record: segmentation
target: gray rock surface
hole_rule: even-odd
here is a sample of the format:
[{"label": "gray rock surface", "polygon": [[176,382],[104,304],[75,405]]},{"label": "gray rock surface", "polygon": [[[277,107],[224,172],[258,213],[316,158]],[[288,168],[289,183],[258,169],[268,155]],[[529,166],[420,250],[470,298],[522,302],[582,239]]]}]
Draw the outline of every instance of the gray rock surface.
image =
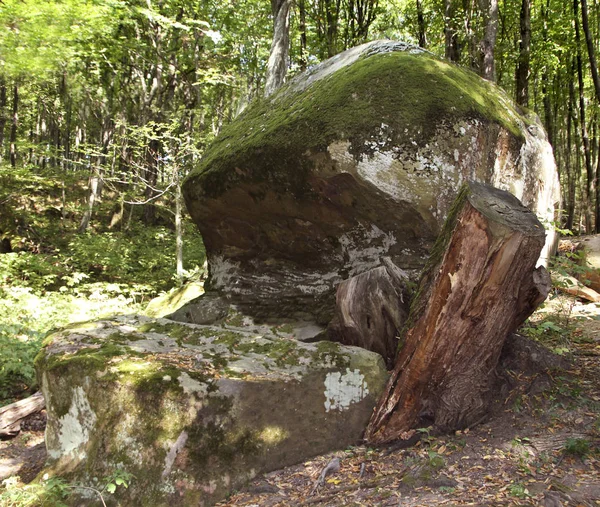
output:
[{"label": "gray rock surface", "polygon": [[[479,180],[509,191],[537,213],[543,224],[552,222],[560,198],[557,174],[551,148],[539,120],[515,106],[502,90],[469,71],[446,62],[411,45],[380,40],[349,50],[301,75],[267,99],[255,103],[230,124],[206,152],[199,165],[182,184],[186,203],[205,240],[209,263],[208,293],[224,294],[250,314],[267,319],[274,316],[296,317],[326,323],[332,318],[336,287],[340,281],[380,266],[384,255],[415,278],[419,273],[460,186],[466,180]],[[548,247],[554,242],[553,232],[549,232]]]},{"label": "gray rock surface", "polygon": [[[119,488],[111,500],[122,506],[211,505],[258,474],[292,464],[309,457],[358,442],[388,375],[381,356],[365,350],[329,342],[303,343],[294,339],[286,326],[267,327],[239,321],[237,314],[221,326],[200,326],[144,317],[122,317],[69,327],[50,336],[37,364],[48,413],[46,437],[50,468],[46,470],[87,486],[98,487],[98,481],[120,469],[135,475],[128,489]],[[92,490],[76,490],[77,495],[94,494]]]}]

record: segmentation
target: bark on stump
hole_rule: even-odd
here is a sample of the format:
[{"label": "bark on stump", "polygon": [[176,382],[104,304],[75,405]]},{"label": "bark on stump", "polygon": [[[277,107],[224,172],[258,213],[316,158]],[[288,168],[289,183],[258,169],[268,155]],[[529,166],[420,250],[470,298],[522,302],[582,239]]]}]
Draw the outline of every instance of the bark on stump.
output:
[{"label": "bark on stump", "polygon": [[412,303],[404,345],[399,354],[385,393],[381,398],[366,431],[365,438],[369,443],[383,443],[398,439],[415,427],[433,425],[437,430],[446,431],[465,428],[481,420],[486,414],[496,366],[506,337],[520,325],[546,297],[550,289],[550,278],[545,268],[534,268],[544,244],[545,232],[535,215],[509,193],[479,183],[470,183],[463,187],[446,222],[421,279],[418,291]]},{"label": "bark on stump", "polygon": [[408,280],[407,275],[387,258],[383,258],[381,266],[355,276],[340,283],[337,287],[335,316],[328,329],[330,339],[346,345],[357,346],[378,353],[383,356],[389,369],[393,367],[398,347],[398,338],[408,316],[409,300],[406,287]]}]

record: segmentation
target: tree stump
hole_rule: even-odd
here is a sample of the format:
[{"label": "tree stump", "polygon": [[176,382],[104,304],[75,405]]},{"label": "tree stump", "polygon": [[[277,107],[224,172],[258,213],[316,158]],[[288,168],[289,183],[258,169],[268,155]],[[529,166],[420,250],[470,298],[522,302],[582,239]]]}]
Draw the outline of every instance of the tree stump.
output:
[{"label": "tree stump", "polygon": [[535,267],[545,240],[545,230],[533,213],[526,208],[511,194],[479,183],[470,183],[462,187],[422,276],[418,290],[412,303],[403,347],[398,355],[392,375],[367,428],[365,438],[369,443],[383,443],[398,439],[415,427],[434,425],[435,430],[446,431],[465,428],[481,420],[486,414],[496,366],[506,337],[520,325],[546,297],[551,287],[549,275],[543,267]]},{"label": "tree stump", "polygon": [[328,329],[330,339],[346,345],[358,346],[382,355],[388,367],[392,369],[398,346],[398,337],[407,319],[409,306],[409,297],[407,293],[407,275],[388,258],[382,258],[383,265],[343,281],[337,287],[335,316]]}]

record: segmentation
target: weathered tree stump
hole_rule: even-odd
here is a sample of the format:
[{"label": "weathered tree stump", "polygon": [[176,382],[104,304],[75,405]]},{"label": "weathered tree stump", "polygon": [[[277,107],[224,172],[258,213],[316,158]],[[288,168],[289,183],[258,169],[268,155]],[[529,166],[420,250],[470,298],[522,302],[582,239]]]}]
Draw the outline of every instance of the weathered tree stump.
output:
[{"label": "weathered tree stump", "polygon": [[343,344],[357,346],[376,352],[383,356],[389,368],[393,366],[398,346],[398,337],[407,319],[409,307],[409,298],[407,292],[407,284],[408,278],[404,271],[394,265],[389,258],[382,258],[383,265],[348,279],[340,283],[337,287],[335,316],[328,329],[330,338]]},{"label": "weathered tree stump", "polygon": [[433,425],[437,430],[446,431],[465,428],[482,419],[486,413],[495,370],[505,338],[521,324],[546,297],[550,289],[550,278],[545,269],[535,267],[544,243],[545,231],[535,216],[509,193],[477,183],[470,183],[463,187],[448,218],[421,279],[418,291],[412,303],[404,345],[399,354],[385,393],[381,398],[366,431],[365,438],[371,443],[383,443],[397,439],[414,427]]}]

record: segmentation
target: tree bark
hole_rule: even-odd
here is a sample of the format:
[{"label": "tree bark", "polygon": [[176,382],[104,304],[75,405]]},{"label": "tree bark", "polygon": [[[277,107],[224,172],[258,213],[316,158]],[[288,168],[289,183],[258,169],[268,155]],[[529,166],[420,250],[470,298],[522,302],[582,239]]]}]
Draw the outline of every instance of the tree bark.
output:
[{"label": "tree bark", "polygon": [[586,42],[590,64],[590,66],[596,97],[599,104],[600,104],[600,76],[598,72],[598,68],[595,54],[594,41],[589,26],[589,21],[587,0],[581,0],[581,4],[582,24]]},{"label": "tree bark", "polygon": [[481,9],[484,14],[484,20],[485,24],[484,37],[482,41],[482,61],[481,76],[490,81],[496,81],[496,74],[494,52],[496,43],[499,17],[498,6],[498,0],[483,0],[481,3]]},{"label": "tree bark", "polygon": [[583,208],[584,213],[586,233],[590,234],[593,232],[592,215],[592,184],[594,179],[589,138],[587,129],[584,88],[583,65],[581,51],[581,40],[579,24],[578,7],[578,0],[573,0],[573,7],[575,30],[575,36],[577,48],[576,52],[579,101],[579,122],[584,153],[584,159],[586,170],[586,177]]},{"label": "tree bark", "polygon": [[307,60],[307,41],[306,18],[306,0],[298,0],[299,18],[300,42],[300,68],[302,71],[306,70],[308,61]]},{"label": "tree bark", "polygon": [[378,444],[398,439],[416,427],[434,425],[435,430],[446,431],[465,428],[481,420],[486,414],[496,368],[506,336],[520,325],[546,297],[551,287],[549,276],[543,267],[534,268],[546,239],[544,229],[533,213],[526,208],[512,194],[478,183],[470,183],[461,190],[421,279],[419,288],[411,307],[407,332],[385,393],[381,397],[364,436],[368,442]]},{"label": "tree bark", "polygon": [[289,32],[290,28],[289,19],[291,0],[271,0],[274,23],[273,37],[271,47],[270,54],[267,65],[267,71],[265,89],[265,96],[269,96],[281,86],[284,82],[288,67],[289,53]]},{"label": "tree bark", "polygon": [[0,162],[4,157],[4,146],[5,130],[7,119],[6,113],[7,101],[7,96],[6,83],[4,77],[0,75]]},{"label": "tree bark", "polygon": [[183,200],[180,182],[178,165],[174,163],[173,175],[175,187],[175,221],[176,243],[176,274],[179,285],[183,285],[184,278],[183,261],[183,233],[182,218]]},{"label": "tree bark", "polygon": [[516,101],[520,106],[529,107],[529,86],[530,60],[531,21],[531,0],[522,0],[520,15],[520,31],[519,54],[516,71]]},{"label": "tree bark", "polygon": [[575,214],[575,201],[576,181],[572,161],[572,150],[573,140],[572,129],[575,116],[574,108],[575,96],[574,86],[572,80],[569,80],[569,94],[567,118],[567,140],[565,152],[565,167],[567,174],[567,200],[566,198],[567,213],[566,230],[573,230]]},{"label": "tree bark", "polygon": [[426,29],[424,13],[422,2],[421,0],[416,0],[417,17],[418,33],[419,46],[423,48],[427,47]]},{"label": "tree bark", "polygon": [[10,163],[12,167],[16,167],[17,153],[16,142],[17,138],[18,120],[19,89],[17,82],[13,86],[13,92],[12,115],[12,121],[10,133]]},{"label": "tree bark", "polygon": [[444,0],[444,23],[445,45],[445,57],[454,62],[460,62],[460,47],[458,39],[458,34],[456,29],[454,17],[455,11],[455,7],[454,0]]},{"label": "tree bark", "polygon": [[398,337],[408,315],[409,299],[406,288],[408,276],[388,259],[383,259],[384,265],[353,277],[340,283],[337,290],[335,316],[328,329],[330,339],[348,345],[356,346],[379,353],[384,359],[390,368],[393,366],[398,346]]}]

